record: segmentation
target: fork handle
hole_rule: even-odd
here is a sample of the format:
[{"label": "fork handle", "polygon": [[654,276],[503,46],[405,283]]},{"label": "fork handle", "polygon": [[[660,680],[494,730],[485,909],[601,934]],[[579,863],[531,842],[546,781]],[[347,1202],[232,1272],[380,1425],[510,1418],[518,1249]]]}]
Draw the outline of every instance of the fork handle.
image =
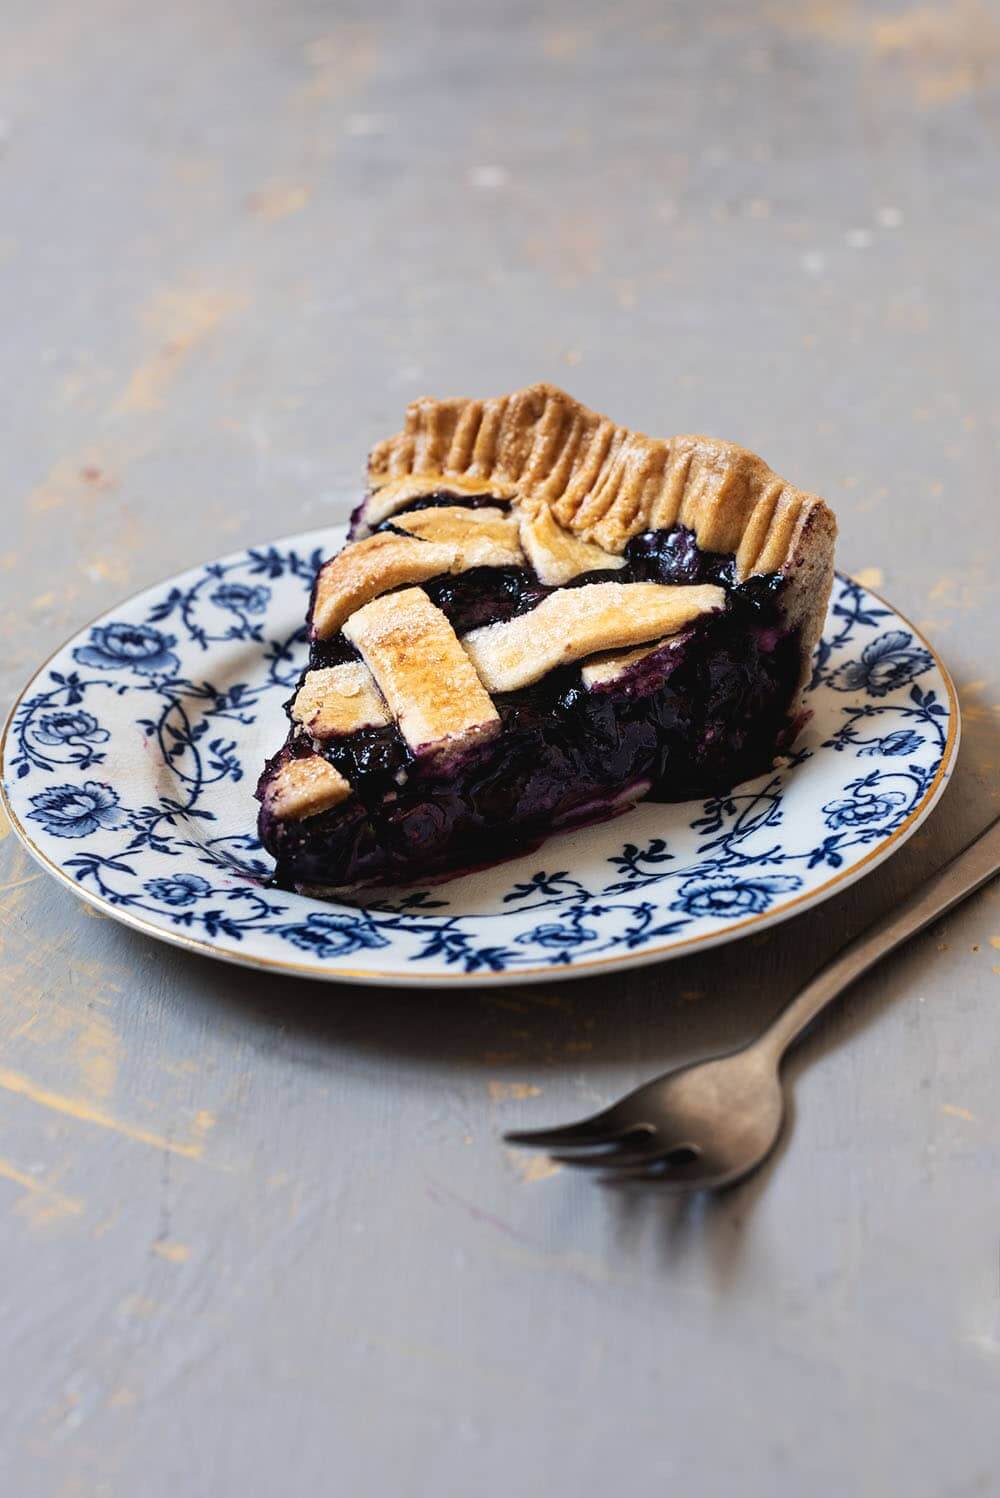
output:
[{"label": "fork handle", "polygon": [[901,943],[938,918],[1000,872],[1000,816],[963,851],[855,939],[849,941],[778,1016],[755,1044],[770,1053],[776,1062],[830,1001]]}]

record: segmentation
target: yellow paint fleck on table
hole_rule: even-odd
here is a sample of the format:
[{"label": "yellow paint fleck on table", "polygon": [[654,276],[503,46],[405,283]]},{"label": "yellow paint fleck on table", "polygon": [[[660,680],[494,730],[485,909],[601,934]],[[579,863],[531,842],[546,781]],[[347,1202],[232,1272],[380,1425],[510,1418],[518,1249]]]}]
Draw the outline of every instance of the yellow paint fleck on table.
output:
[{"label": "yellow paint fleck on table", "polygon": [[162,1239],[155,1241],[152,1245],[152,1252],[159,1257],[172,1263],[179,1264],[187,1262],[191,1255],[190,1247],[181,1242]]},{"label": "yellow paint fleck on table", "polygon": [[958,1105],[950,1104],[943,1104],[941,1110],[944,1113],[950,1116],[958,1118],[968,1122],[974,1122],[976,1117],[967,1109]]},{"label": "yellow paint fleck on table", "polygon": [[489,1080],[488,1085],[489,1094],[492,1100],[497,1101],[523,1099],[541,1095],[542,1089],[532,1084],[515,1082],[506,1082],[498,1080]]},{"label": "yellow paint fleck on table", "polygon": [[79,568],[91,582],[111,582],[124,587],[129,581],[131,576],[130,566],[125,560],[105,555],[91,556],[80,562]]},{"label": "yellow paint fleck on table", "polygon": [[[22,889],[26,886],[36,882],[45,876],[42,870],[0,883],[0,894],[8,894]],[[20,902],[20,900],[2,901],[3,908],[9,913]],[[0,830],[0,842],[9,830],[9,825],[5,828]]]},{"label": "yellow paint fleck on table", "polygon": [[7,1160],[0,1157],[0,1177],[17,1185],[26,1193],[17,1204],[16,1210],[34,1227],[42,1227],[67,1216],[77,1216],[82,1212],[84,1204],[80,1199],[66,1195],[41,1178],[20,1169]]},{"label": "yellow paint fleck on table", "polygon": [[526,1154],[511,1150],[506,1153],[511,1163],[524,1182],[533,1183],[546,1179],[561,1171],[563,1167],[544,1153]]},{"label": "yellow paint fleck on table", "polygon": [[938,578],[931,587],[929,593],[930,599],[946,608],[962,611],[968,611],[976,607],[981,595],[981,587],[977,579],[966,575],[959,576],[946,574]]},{"label": "yellow paint fleck on table", "polygon": [[867,588],[878,588],[882,586],[884,579],[882,568],[875,566],[869,566],[857,570],[853,575],[856,582]]},{"label": "yellow paint fleck on table", "polygon": [[118,1309],[120,1315],[126,1318],[149,1319],[156,1313],[159,1304],[153,1299],[137,1292],[127,1295],[120,1303]]},{"label": "yellow paint fleck on table", "polygon": [[122,1386],[114,1390],[108,1399],[108,1408],[126,1408],[137,1404],[139,1396],[135,1390],[126,1386]]},{"label": "yellow paint fleck on table", "polygon": [[377,33],[374,28],[364,23],[344,21],[331,31],[308,42],[304,49],[305,60],[311,71],[308,81],[296,90],[292,102],[296,106],[314,107],[334,98],[342,102],[363,89],[374,72],[378,57]]},{"label": "yellow paint fleck on table", "polygon": [[81,1021],[82,1029],[74,1044],[74,1055],[84,1089],[96,1099],[107,1100],[114,1090],[122,1048],[120,1040],[106,1017],[90,1011]]},{"label": "yellow paint fleck on table", "polygon": [[167,1153],[190,1159],[200,1159],[204,1151],[202,1140],[184,1143],[116,1118],[82,1099],[69,1097],[50,1090],[11,1070],[0,1068],[0,1089],[25,1097],[45,1108],[82,1122],[86,1122],[119,1134],[131,1140],[151,1146]]},{"label": "yellow paint fleck on table", "polygon": [[555,27],[545,32],[541,40],[544,55],[553,61],[562,62],[573,58],[582,50],[590,47],[593,42],[593,28],[583,25]]},{"label": "yellow paint fleck on table", "polygon": [[104,1237],[118,1225],[122,1215],[122,1210],[121,1206],[116,1206],[94,1226],[91,1232],[91,1237],[95,1240],[99,1240]]},{"label": "yellow paint fleck on table", "polygon": [[767,19],[792,34],[802,34],[868,55],[873,85],[883,89],[905,83],[917,106],[930,111],[978,93],[984,86],[988,63],[1000,54],[1000,26],[988,7],[975,0],[939,5],[917,2],[892,15],[867,15],[863,7],[824,0],[782,0],[767,7]]},{"label": "yellow paint fleck on table", "polygon": [[114,919],[107,912],[92,905],[82,900],[77,902],[77,911],[87,918],[98,920],[106,921]]},{"label": "yellow paint fleck on table", "polygon": [[265,223],[272,223],[303,210],[307,205],[311,196],[311,190],[305,183],[276,183],[261,189],[251,194],[247,201],[247,206],[251,214]]},{"label": "yellow paint fleck on table", "polygon": [[159,293],[147,306],[143,320],[156,346],[133,370],[116,404],[118,412],[148,412],[161,408],[170,386],[192,354],[229,318],[245,305],[246,298],[234,289],[176,288]]}]

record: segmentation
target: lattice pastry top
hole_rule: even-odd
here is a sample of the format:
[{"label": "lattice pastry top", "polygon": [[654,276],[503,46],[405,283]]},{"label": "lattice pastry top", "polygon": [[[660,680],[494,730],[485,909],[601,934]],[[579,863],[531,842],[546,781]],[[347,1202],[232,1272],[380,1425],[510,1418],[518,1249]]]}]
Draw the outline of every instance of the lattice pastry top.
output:
[{"label": "lattice pastry top", "polygon": [[[542,384],[494,401],[419,401],[410,407],[403,432],[376,447],[370,459],[371,492],[356,521],[355,538],[321,568],[314,591],[309,629],[317,647],[340,637],[356,650],[356,658],[313,667],[304,678],[290,710],[295,733],[313,746],[280,766],[265,792],[273,812],[297,820],[330,809],[351,795],[349,783],[322,753],[337,738],[395,723],[411,753],[425,764],[446,765],[457,754],[489,741],[502,730],[496,699],[532,687],[555,669],[579,662],[582,687],[601,691],[705,617],[727,608],[727,589],[715,583],[676,584],[635,579],[629,570],[629,542],[643,533],[683,528],[705,553],[730,555],[735,584],[757,574],[781,575],[789,627],[799,632],[803,676],[824,615],[832,575],[833,517],[822,501],[788,486],[753,455],[733,445],[690,436],[659,442],[615,425]],[[534,606],[460,632],[423,586],[479,569],[514,569],[535,579]]]}]

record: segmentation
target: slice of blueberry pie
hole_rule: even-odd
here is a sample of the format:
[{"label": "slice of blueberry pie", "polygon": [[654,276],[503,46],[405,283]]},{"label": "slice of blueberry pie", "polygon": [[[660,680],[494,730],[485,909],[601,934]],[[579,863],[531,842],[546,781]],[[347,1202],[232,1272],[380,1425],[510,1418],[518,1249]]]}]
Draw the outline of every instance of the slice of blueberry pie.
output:
[{"label": "slice of blueberry pie", "polygon": [[824,501],[790,487],[751,452],[697,435],[657,441],[615,425],[547,385],[493,400],[416,401],[402,432],[375,447],[369,463],[370,492],[352,518],[351,540],[317,575],[309,612],[310,660],[289,707],[290,736],[260,777],[260,834],[283,883],[319,892],[431,878],[515,855],[551,832],[623,811],[645,796],[674,800],[716,793],[768,769],[807,717],[802,698],[832,585],[835,520]]}]

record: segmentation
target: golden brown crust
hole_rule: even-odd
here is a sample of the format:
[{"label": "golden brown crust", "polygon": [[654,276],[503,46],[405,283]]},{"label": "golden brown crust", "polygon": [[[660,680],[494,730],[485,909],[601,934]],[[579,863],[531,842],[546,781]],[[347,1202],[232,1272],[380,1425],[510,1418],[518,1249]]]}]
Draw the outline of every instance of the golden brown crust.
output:
[{"label": "golden brown crust", "polygon": [[371,674],[362,661],[349,661],[330,667],[314,669],[306,674],[292,704],[290,718],[315,740],[321,741],[351,734],[363,728],[382,726],[392,721],[386,704]]},{"label": "golden brown crust", "polygon": [[410,512],[400,517],[396,523],[398,529],[436,545],[454,546],[458,553],[458,563],[462,571],[480,567],[520,566],[524,564],[524,556],[519,538],[518,520],[513,515],[491,507],[475,509],[459,506],[441,506]]},{"label": "golden brown crust", "polygon": [[640,531],[684,524],[694,532],[702,550],[737,553],[741,573],[778,570],[790,555],[782,547],[801,511],[826,510],[823,500],[787,485],[760,458],[740,446],[697,435],[658,440],[611,423],[552,386],[541,384],[491,400],[418,400],[409,406],[403,431],[377,445],[370,456],[369,475],[373,491],[380,493],[389,485],[401,504],[433,487],[514,497],[528,511],[544,503],[562,526],[616,554]]},{"label": "golden brown crust", "polygon": [[581,574],[593,571],[619,570],[627,564],[623,556],[611,553],[571,533],[557,523],[548,507],[542,506],[532,515],[524,515],[520,522],[520,539],[524,552],[540,581],[548,586],[561,586]]},{"label": "golden brown crust", "polygon": [[329,810],[346,800],[351,794],[350,784],[328,761],[318,754],[287,760],[270,780],[265,793],[268,806],[274,815],[282,820],[302,820]]},{"label": "golden brown crust", "polygon": [[494,508],[475,510],[451,506],[418,511],[401,519],[398,529],[406,535],[387,530],[350,544],[321,567],[316,586],[311,622],[314,639],[331,638],[355,611],[374,598],[398,586],[420,583],[449,572],[456,573],[483,566],[497,567],[524,564],[516,518]]},{"label": "golden brown crust", "polygon": [[500,732],[500,717],[445,615],[420,588],[411,588],[374,600],[350,616],[343,633],[360,652],[410,748],[417,754],[438,754],[451,748],[460,749]]},{"label": "golden brown crust", "polygon": [[484,687],[491,693],[511,692],[532,684],[556,668],[609,649],[628,647],[672,634],[699,617],[725,608],[725,590],[715,585],[664,585],[646,582],[620,583],[609,582],[588,584],[551,593],[532,610],[503,622],[483,626],[465,635],[462,642]]},{"label": "golden brown crust", "polygon": [[395,587],[421,582],[450,571],[457,565],[458,553],[454,545],[436,545],[411,536],[402,536],[388,530],[348,546],[324,564],[318,575],[312,609],[312,634],[317,639],[331,638],[356,611],[373,599]]},{"label": "golden brown crust", "polygon": [[755,573],[780,573],[786,578],[789,615],[801,630],[804,678],[823,624],[833,576],[834,515],[820,498],[788,485],[757,456],[738,445],[700,436],[653,439],[610,422],[550,385],[538,384],[507,396],[484,400],[417,400],[408,408],[403,431],[375,446],[368,465],[372,494],[364,520],[373,525],[423,492],[492,493],[512,500],[523,516],[547,509],[560,526],[609,552],[620,554],[634,534],[681,524],[692,530],[702,550],[733,553],[741,580]]},{"label": "golden brown crust", "polygon": [[466,499],[479,497],[509,499],[514,493],[513,487],[497,479],[488,485],[481,482],[466,480],[457,475],[404,474],[399,479],[378,480],[371,479],[373,490],[365,504],[363,525],[357,534],[365,535],[414,500],[422,498],[438,489]]}]

